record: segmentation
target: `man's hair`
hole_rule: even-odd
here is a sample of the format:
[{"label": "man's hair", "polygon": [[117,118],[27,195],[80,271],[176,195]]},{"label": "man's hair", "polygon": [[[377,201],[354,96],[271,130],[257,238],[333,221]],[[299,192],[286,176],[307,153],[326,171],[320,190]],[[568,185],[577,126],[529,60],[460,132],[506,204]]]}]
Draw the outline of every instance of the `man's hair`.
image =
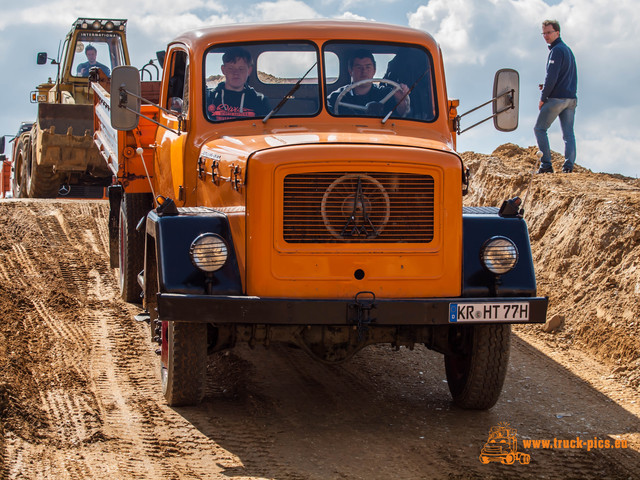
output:
[{"label": "man's hair", "polygon": [[351,55],[348,60],[348,69],[352,70],[355,59],[370,58],[373,63],[375,69],[376,65],[376,61],[371,51],[362,48],[355,51]]},{"label": "man's hair", "polygon": [[244,59],[247,65],[251,67],[253,64],[252,60],[251,55],[247,50],[241,47],[232,47],[224,53],[222,58],[223,64],[231,63],[235,63],[239,59]]},{"label": "man's hair", "polygon": [[545,20],[544,22],[543,20],[542,26],[543,28],[549,26],[551,26],[556,32],[560,33],[560,26],[558,21],[556,20]]},{"label": "man's hair", "polygon": [[85,49],[85,55],[88,51],[92,51],[90,50],[97,52],[97,49],[92,45],[88,45]]}]

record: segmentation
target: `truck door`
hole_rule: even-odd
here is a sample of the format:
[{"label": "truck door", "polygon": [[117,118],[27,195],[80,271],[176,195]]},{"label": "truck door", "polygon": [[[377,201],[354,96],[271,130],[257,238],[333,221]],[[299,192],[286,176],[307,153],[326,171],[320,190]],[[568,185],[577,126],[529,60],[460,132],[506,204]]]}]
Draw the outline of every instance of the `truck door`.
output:
[{"label": "truck door", "polygon": [[157,194],[172,197],[179,206],[184,202],[184,177],[185,141],[188,134],[184,131],[189,119],[189,56],[186,50],[179,46],[174,46],[168,53],[168,59],[161,98],[164,107],[168,112],[160,111],[161,123],[166,125],[172,130],[158,129],[158,156],[155,170],[156,176]]}]

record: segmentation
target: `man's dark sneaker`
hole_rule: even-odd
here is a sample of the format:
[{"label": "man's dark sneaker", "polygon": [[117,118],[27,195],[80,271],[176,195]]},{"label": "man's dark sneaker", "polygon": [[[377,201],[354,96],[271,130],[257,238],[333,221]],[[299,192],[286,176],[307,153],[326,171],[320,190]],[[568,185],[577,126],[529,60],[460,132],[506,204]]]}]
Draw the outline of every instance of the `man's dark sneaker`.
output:
[{"label": "man's dark sneaker", "polygon": [[572,173],[572,168],[567,167],[563,167],[562,172],[565,173]]},{"label": "man's dark sneaker", "polygon": [[552,166],[546,167],[541,166],[537,172],[538,174],[547,173],[553,173],[554,171]]}]

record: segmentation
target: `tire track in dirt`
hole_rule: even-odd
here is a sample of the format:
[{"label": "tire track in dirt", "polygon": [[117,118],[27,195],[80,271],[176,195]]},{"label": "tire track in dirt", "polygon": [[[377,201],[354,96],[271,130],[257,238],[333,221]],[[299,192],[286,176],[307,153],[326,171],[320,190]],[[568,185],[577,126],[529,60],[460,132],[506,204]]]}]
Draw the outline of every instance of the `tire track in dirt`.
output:
[{"label": "tire track in dirt", "polygon": [[[48,422],[34,434],[12,428],[5,432],[0,450],[6,461],[6,479],[79,478],[84,480],[110,478],[141,480],[243,478],[365,479],[376,478],[584,478],[585,474],[607,478],[630,478],[640,469],[639,448],[625,452],[531,451],[531,465],[481,465],[477,458],[491,426],[506,420],[518,428],[519,439],[588,436],[639,439],[638,414],[626,410],[533,347],[515,339],[504,393],[496,407],[486,413],[456,410],[450,403],[441,356],[422,347],[396,352],[387,347],[369,347],[341,366],[318,365],[301,351],[278,345],[251,350],[243,346],[231,353],[210,355],[206,401],[199,407],[168,409],[160,393],[158,363],[147,325],[132,321],[139,308],[120,302],[113,272],[108,265],[108,238],[105,202],[61,203],[19,202],[12,210],[0,201],[0,213],[13,222],[25,221],[23,228],[0,229],[0,272],[10,271],[12,295],[1,307],[13,304],[8,321],[25,340],[7,348],[25,348],[26,371],[38,388],[34,400]],[[0,338],[15,342],[6,329]],[[63,273],[64,268],[79,270],[82,274]],[[20,232],[19,243],[9,241]],[[46,244],[48,255],[38,254]],[[556,418],[562,412],[572,416]]]}]

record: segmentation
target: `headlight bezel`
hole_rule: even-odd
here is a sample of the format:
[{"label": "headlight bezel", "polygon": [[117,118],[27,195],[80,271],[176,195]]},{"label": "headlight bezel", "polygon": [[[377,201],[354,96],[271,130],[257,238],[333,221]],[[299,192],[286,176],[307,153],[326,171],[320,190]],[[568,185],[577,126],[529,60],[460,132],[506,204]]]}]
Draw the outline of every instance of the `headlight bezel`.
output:
[{"label": "headlight bezel", "polygon": [[229,248],[227,242],[221,235],[211,232],[199,234],[192,242],[189,249],[189,256],[192,263],[197,269],[207,274],[211,274],[223,268],[227,261],[229,256]]},{"label": "headlight bezel", "polygon": [[512,271],[516,266],[519,260],[519,251],[515,242],[511,239],[505,236],[493,236],[484,242],[480,250],[480,261],[482,265],[486,270],[494,275],[499,276],[504,275]]}]

